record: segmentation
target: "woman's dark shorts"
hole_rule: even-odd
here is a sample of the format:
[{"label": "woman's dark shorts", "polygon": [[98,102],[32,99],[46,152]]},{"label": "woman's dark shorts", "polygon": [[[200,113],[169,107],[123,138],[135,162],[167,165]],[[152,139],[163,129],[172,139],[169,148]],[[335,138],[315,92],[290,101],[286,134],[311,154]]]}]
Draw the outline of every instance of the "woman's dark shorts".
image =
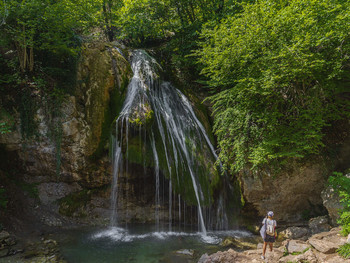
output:
[{"label": "woman's dark shorts", "polygon": [[275,237],[273,236],[269,236],[271,235],[266,234],[266,239],[265,237],[264,242],[268,242],[271,243],[275,242]]}]

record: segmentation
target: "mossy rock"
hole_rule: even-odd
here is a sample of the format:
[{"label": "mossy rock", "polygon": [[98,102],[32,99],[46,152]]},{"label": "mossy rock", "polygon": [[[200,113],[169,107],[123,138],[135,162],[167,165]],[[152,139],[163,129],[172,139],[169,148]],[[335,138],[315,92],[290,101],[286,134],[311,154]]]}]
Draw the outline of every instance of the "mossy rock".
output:
[{"label": "mossy rock", "polygon": [[252,241],[249,241],[241,239],[237,239],[232,237],[229,237],[225,239],[220,245],[227,248],[228,247],[232,247],[240,249],[256,249],[257,245],[257,243]]},{"label": "mossy rock", "polygon": [[66,216],[73,217],[85,217],[87,216],[86,209],[87,204],[91,201],[91,191],[87,190],[83,190],[83,191],[73,193],[59,200],[59,213]]},{"label": "mossy rock", "polygon": [[122,55],[115,51],[111,50],[111,46],[109,43],[97,42],[84,44],[79,66],[78,75],[78,84],[77,92],[78,103],[81,107],[80,111],[84,113],[86,121],[90,128],[91,133],[88,133],[88,140],[86,153],[93,159],[98,159],[107,150],[114,117],[119,113],[123,103],[129,81],[132,75],[132,71],[130,65]]}]

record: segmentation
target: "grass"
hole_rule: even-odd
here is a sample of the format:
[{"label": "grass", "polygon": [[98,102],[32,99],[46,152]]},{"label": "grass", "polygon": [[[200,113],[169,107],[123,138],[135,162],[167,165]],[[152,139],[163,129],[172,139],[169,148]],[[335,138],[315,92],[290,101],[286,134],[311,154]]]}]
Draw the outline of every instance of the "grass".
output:
[{"label": "grass", "polygon": [[346,243],[348,244],[345,244],[338,249],[337,251],[342,257],[347,259],[350,258],[350,243]]}]

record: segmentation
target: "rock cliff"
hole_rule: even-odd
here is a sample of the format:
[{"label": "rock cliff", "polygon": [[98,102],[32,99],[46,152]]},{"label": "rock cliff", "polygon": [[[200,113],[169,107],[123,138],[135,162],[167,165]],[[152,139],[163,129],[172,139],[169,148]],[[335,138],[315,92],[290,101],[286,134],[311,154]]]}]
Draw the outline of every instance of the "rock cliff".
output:
[{"label": "rock cliff", "polygon": [[[106,216],[108,212],[103,213],[97,209],[109,209],[108,191],[111,180],[111,165],[108,158],[109,138],[113,119],[122,105],[128,83],[131,76],[131,69],[129,63],[111,43],[92,42],[84,44],[78,65],[76,87],[70,94],[66,94],[59,109],[60,113],[56,117],[61,124],[59,138],[50,139],[50,121],[47,112],[52,106],[45,99],[41,99],[34,117],[38,124],[37,137],[33,139],[24,139],[21,134],[19,113],[15,118],[16,127],[12,132],[0,136],[0,145],[10,155],[17,157],[9,167],[22,166],[21,176],[25,183],[34,184],[37,188],[39,198],[42,204],[49,206],[55,211],[61,211],[69,215],[73,214],[67,212],[67,206],[75,201],[82,209],[87,205],[98,214]],[[56,166],[59,161],[59,171],[56,173]],[[101,196],[107,198],[100,200]],[[36,93],[30,96],[38,96]],[[62,205],[66,208],[61,210]]]}]

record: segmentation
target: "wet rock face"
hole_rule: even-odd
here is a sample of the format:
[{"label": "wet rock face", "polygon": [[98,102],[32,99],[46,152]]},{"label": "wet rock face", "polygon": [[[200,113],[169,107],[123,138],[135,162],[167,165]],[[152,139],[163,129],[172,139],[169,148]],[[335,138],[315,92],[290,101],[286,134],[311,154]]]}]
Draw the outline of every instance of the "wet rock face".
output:
[{"label": "wet rock face", "polygon": [[242,191],[245,200],[257,210],[260,215],[266,215],[267,211],[273,210],[275,215],[275,219],[292,222],[297,221],[309,216],[325,213],[322,203],[321,194],[326,181],[327,170],[321,162],[320,164],[298,165],[291,165],[290,169],[286,170],[278,175],[263,173],[254,173],[248,170],[241,173],[238,179],[241,181]]}]

